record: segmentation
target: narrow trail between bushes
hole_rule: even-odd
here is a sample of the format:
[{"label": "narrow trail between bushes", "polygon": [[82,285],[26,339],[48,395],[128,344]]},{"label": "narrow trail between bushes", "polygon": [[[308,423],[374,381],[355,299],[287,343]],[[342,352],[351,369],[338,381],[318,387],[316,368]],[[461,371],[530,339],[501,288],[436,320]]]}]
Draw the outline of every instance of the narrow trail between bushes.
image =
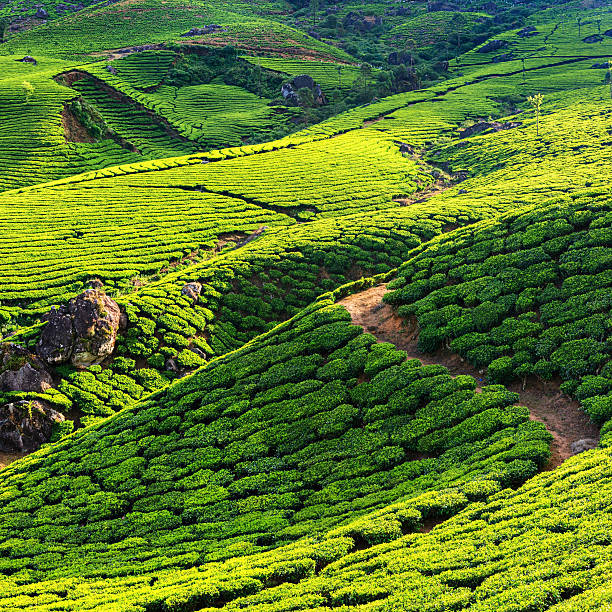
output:
[{"label": "narrow trail between bushes", "polygon": [[[388,288],[383,284],[347,297],[338,302],[345,307],[351,316],[353,323],[360,326],[367,332],[375,336],[379,342],[390,342],[408,354],[408,358],[417,358],[425,365],[437,364],[445,366],[452,376],[469,375],[477,380],[477,393],[485,383],[484,373],[463,360],[460,356],[446,349],[427,354],[422,353],[417,349],[419,328],[415,321],[405,321],[397,315],[391,306],[381,301]],[[572,449],[572,444],[580,440],[599,440],[599,431],[582,410],[577,402],[561,393],[558,382],[544,382],[534,378],[529,378],[523,390],[520,380],[505,386],[510,390],[519,394],[519,404],[528,408],[532,419],[543,423],[553,437],[551,448],[551,456],[544,469],[551,470],[559,466],[568,458],[576,453]]]}]

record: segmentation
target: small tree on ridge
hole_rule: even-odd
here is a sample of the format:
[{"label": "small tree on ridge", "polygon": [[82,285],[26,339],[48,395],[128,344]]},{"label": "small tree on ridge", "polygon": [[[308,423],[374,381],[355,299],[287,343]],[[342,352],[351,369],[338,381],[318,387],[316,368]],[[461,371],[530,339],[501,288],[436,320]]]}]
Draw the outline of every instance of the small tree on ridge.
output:
[{"label": "small tree on ridge", "polygon": [[539,132],[540,116],[541,108],[543,101],[543,97],[541,93],[538,93],[533,96],[529,96],[528,100],[535,112],[536,118],[536,134],[539,138]]},{"label": "small tree on ridge", "polygon": [[35,89],[33,85],[28,81],[23,80],[22,85],[22,89],[24,93],[25,98],[25,102],[28,103],[32,97],[34,93]]}]

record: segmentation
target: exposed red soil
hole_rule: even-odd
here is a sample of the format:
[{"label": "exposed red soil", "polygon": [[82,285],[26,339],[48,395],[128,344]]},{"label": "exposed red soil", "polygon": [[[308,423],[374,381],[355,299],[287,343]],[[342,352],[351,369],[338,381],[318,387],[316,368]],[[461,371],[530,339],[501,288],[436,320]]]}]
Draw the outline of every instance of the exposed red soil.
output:
[{"label": "exposed red soil", "polygon": [[26,455],[19,453],[0,453],[0,470],[6,467],[11,463]]},{"label": "exposed red soil", "polygon": [[64,130],[64,134],[66,142],[87,143],[94,143],[95,139],[90,135],[86,129],[80,122],[76,116],[72,113],[68,107],[64,106],[61,115],[62,123]]},{"label": "exposed red soil", "polygon": [[424,202],[430,198],[438,195],[446,191],[450,185],[436,182],[424,190],[417,192],[418,196],[416,197],[401,197],[393,198],[393,201],[401,204],[404,206],[408,206]]},{"label": "exposed red soil", "polygon": [[[379,342],[390,342],[408,353],[408,358],[418,358],[424,365],[440,364],[446,367],[452,376],[469,375],[477,380],[477,392],[485,382],[484,378],[484,370],[478,370],[455,353],[445,349],[426,354],[417,349],[419,328],[415,321],[406,321],[397,315],[391,306],[381,301],[388,288],[383,284],[347,297],[339,302],[349,311],[353,322],[375,336]],[[524,389],[521,380],[506,386],[508,389],[519,394],[520,399],[519,404],[528,407],[532,419],[543,423],[552,435],[551,457],[545,469],[551,470],[560,465],[568,458],[574,454],[571,449],[572,443],[584,439],[599,439],[599,430],[581,409],[578,403],[559,391],[559,381],[544,382],[534,377],[526,380]]]},{"label": "exposed red soil", "polygon": [[75,70],[73,71],[64,72],[56,78],[61,78],[61,84],[71,87],[74,83],[85,78],[89,76],[87,73]]}]

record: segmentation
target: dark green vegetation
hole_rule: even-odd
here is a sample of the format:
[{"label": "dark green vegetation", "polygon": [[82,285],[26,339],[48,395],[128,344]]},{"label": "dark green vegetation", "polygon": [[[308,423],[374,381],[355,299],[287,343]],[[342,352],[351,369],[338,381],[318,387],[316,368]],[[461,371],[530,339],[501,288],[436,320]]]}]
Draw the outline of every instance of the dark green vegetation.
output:
[{"label": "dark green vegetation", "polygon": [[[150,397],[113,419],[70,438],[6,471],[1,491],[3,505],[0,533],[9,557],[17,554],[14,564],[5,558],[2,570],[39,580],[75,576],[104,578],[131,574],[135,563],[145,562],[149,572],[170,566],[183,567],[252,553],[329,530],[372,509],[427,490],[458,486],[456,505],[463,506],[464,496],[479,497],[532,476],[547,457],[549,435],[541,424],[529,422],[527,409],[512,406],[518,398],[496,386],[475,395],[475,381],[469,377],[451,378],[443,367],[424,367],[390,345],[380,344],[347,321],[348,314],[326,297],[290,321],[235,352],[214,361],[202,371]],[[341,532],[373,544],[395,536],[383,524],[348,527]],[[404,530],[418,529],[422,514],[414,510],[402,514]],[[433,496],[433,508],[423,514],[434,517],[452,510],[438,507]],[[55,557],[40,565],[40,554],[51,546]],[[7,590],[3,588],[4,605],[11,606]]]},{"label": "dark green vegetation", "polygon": [[[0,610],[170,612],[228,610],[270,611],[571,612],[608,609],[610,602],[612,372],[611,368],[612,118],[607,63],[612,51],[612,13],[607,6],[539,1],[513,5],[384,2],[328,2],[131,0],[93,5],[69,14],[56,3],[24,4],[23,16],[0,46],[0,324],[3,337],[34,351],[50,307],[64,305],[97,278],[123,313],[113,355],[87,368],[48,365],[54,387],[41,391],[1,391],[0,414],[11,401],[44,402],[67,417],[41,449],[0,470]],[[562,462],[557,443],[568,405],[579,411],[578,404],[601,429],[601,440],[570,439],[591,450]],[[285,103],[280,86],[305,73],[321,85],[329,105],[301,93],[299,107]],[[366,329],[351,323],[352,309],[372,286],[390,305],[369,305]],[[538,388],[554,388],[556,400],[537,411]],[[407,352],[378,339],[387,325]],[[460,358],[477,367],[476,379],[461,372]],[[3,364],[0,379],[28,361]],[[527,98],[543,94],[538,118]],[[7,3],[0,14],[13,18],[19,5]],[[43,6],[49,18],[32,16]]]},{"label": "dark green vegetation", "polygon": [[487,379],[493,383],[506,383],[517,377],[525,379],[535,375],[547,380],[557,376],[565,381],[560,388],[569,395],[576,395],[593,421],[602,424],[612,416],[612,347],[609,340],[612,285],[610,266],[612,255],[612,215],[609,202],[590,195],[504,217],[497,221],[458,231],[431,244],[398,270],[398,277],[388,287],[396,289],[385,298],[388,303],[399,305],[398,314],[404,317],[415,316],[420,328],[419,347],[424,352],[434,352],[444,344],[480,368],[487,368]]}]

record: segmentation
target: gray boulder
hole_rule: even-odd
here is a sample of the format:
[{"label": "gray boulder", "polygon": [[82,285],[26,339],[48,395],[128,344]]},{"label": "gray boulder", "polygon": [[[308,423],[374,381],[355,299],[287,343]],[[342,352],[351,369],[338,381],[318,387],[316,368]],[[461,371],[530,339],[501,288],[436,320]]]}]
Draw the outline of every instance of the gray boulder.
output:
[{"label": "gray boulder", "polygon": [[196,303],[199,299],[202,289],[201,283],[197,282],[191,282],[185,284],[181,290],[181,294]]},{"label": "gray boulder", "polygon": [[200,28],[195,27],[187,32],[180,35],[182,37],[187,37],[198,36],[213,33],[219,31],[224,31],[224,28],[222,26],[215,24],[210,24],[204,26]]},{"label": "gray boulder", "polygon": [[486,131],[497,132],[512,129],[518,127],[523,124],[520,122],[509,122],[487,121],[479,121],[470,126],[460,130],[459,137],[462,138],[467,138]]},{"label": "gray boulder", "polygon": [[36,348],[37,355],[47,363],[57,365],[70,361],[74,366],[85,368],[100,363],[113,352],[120,323],[121,313],[118,305],[100,289],[92,289],[87,290],[60,308],[53,308],[46,316],[47,324],[42,332]]},{"label": "gray boulder", "polygon": [[16,60],[16,61],[25,63],[29,63],[33,65],[37,65],[37,60],[31,56],[27,55],[20,59]]},{"label": "gray boulder", "polygon": [[52,387],[53,381],[43,362],[37,357],[24,348],[12,343],[2,343],[0,347],[0,390],[8,392],[18,391],[33,392],[43,392]]},{"label": "gray boulder", "polygon": [[594,439],[588,438],[587,439],[583,439],[573,442],[570,447],[571,453],[575,455],[598,447],[598,441]]},{"label": "gray boulder", "polygon": [[328,101],[319,85],[314,80],[310,75],[300,75],[295,77],[288,82],[282,85],[281,90],[282,96],[289,104],[299,105],[300,101],[298,93],[301,89],[309,89],[312,91],[315,104],[320,105],[328,104]]},{"label": "gray boulder", "polygon": [[75,339],[72,319],[67,306],[62,306],[58,308],[53,307],[50,312],[45,315],[44,319],[47,323],[42,332],[36,347],[36,353],[43,361],[51,365],[58,365],[67,362],[70,358],[72,354]]},{"label": "gray boulder", "polygon": [[62,414],[53,409],[45,402],[34,400],[22,400],[0,406],[0,452],[28,452],[36,450],[44,443],[50,439],[53,427],[57,423],[63,422],[65,418]]},{"label": "gray boulder", "polygon": [[168,358],[165,362],[165,369],[166,371],[175,373],[179,372],[179,369],[177,364],[175,360],[171,358]]}]

